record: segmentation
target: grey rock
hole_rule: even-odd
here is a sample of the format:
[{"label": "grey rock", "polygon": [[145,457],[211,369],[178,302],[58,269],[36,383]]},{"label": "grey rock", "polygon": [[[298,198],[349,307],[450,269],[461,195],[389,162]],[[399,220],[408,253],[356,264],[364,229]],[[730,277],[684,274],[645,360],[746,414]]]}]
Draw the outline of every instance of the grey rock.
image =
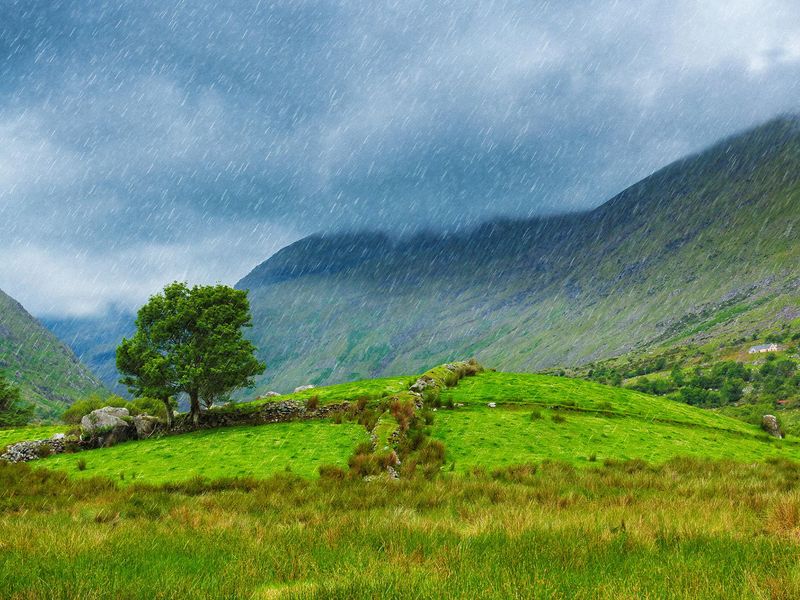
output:
[{"label": "grey rock", "polygon": [[142,439],[148,437],[154,433],[160,423],[157,418],[149,415],[138,415],[133,418],[133,423],[136,433],[137,438]]},{"label": "grey rock", "polygon": [[497,405],[496,402],[489,402],[488,405],[489,408],[496,408]]},{"label": "grey rock", "polygon": [[316,388],[314,387],[316,386],[310,384],[308,385],[303,385],[298,387],[294,389],[294,393],[302,392]]},{"label": "grey rock", "polygon": [[105,407],[93,411],[81,419],[81,426],[84,431],[89,434],[94,434],[100,431],[105,431],[117,428],[122,428],[127,427],[128,423],[122,417],[129,417],[129,411],[125,408],[109,407]]},{"label": "grey rock", "polygon": [[762,429],[772,436],[782,439],[783,435],[781,428],[776,416],[772,415],[763,415],[762,418]]},{"label": "grey rock", "polygon": [[281,396],[281,394],[277,392],[273,391],[269,391],[267,392],[260,397],[263,398],[269,398]]}]

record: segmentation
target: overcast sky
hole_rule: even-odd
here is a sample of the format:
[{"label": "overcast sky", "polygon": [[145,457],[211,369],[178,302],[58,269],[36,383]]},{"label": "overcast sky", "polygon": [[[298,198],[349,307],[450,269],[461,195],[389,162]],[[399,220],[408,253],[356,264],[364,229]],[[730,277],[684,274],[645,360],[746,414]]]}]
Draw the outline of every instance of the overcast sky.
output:
[{"label": "overcast sky", "polygon": [[592,207],[661,166],[729,134],[800,107],[800,2],[789,0],[475,2],[363,1],[271,1],[133,0],[126,2],[3,0],[0,13],[0,287],[41,316],[96,315],[115,305],[132,309],[170,280],[233,283],[280,247],[313,231],[363,227],[402,231],[414,227],[457,228],[497,215],[527,215]]}]

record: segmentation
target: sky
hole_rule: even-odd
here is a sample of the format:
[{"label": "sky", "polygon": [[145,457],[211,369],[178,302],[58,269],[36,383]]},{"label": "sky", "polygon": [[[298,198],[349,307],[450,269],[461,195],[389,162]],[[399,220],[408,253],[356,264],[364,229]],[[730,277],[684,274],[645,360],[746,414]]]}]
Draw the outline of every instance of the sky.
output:
[{"label": "sky", "polygon": [[800,111],[800,4],[795,0],[479,1],[184,1],[4,0],[0,5],[0,288],[42,317],[97,316],[111,309],[134,309],[169,281],[234,283],[279,248],[312,232],[367,228],[401,233],[420,228],[454,231],[497,216],[527,216],[592,208],[670,161],[780,114]]}]

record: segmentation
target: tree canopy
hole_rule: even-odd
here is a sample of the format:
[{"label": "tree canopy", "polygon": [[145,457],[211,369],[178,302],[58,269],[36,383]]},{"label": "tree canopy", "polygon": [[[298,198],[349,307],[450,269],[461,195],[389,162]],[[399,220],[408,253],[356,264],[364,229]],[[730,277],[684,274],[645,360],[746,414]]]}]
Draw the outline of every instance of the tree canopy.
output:
[{"label": "tree canopy", "polygon": [[[222,285],[188,287],[185,283],[176,282],[166,286],[163,292],[153,296],[138,312],[134,337],[124,340],[117,350],[117,367],[124,377],[120,380],[135,395],[157,398],[168,405],[169,399],[183,392],[189,397],[193,422],[198,424],[201,400],[208,406],[239,388],[253,385],[253,377],[265,371],[265,365],[256,359],[254,345],[243,336],[243,328],[253,325],[246,292]],[[171,408],[166,411],[171,422]]]}]

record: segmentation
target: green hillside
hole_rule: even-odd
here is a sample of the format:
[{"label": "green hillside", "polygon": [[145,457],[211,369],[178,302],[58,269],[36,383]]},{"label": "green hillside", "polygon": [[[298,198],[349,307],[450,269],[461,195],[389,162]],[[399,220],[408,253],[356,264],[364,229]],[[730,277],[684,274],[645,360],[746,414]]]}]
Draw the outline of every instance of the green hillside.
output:
[{"label": "green hillside", "polygon": [[[800,460],[800,440],[771,438],[758,428],[738,420],[662,398],[576,379],[528,374],[485,372],[465,379],[442,394],[430,428],[431,438],[443,441],[446,451],[444,470],[463,472],[478,468],[490,469],[553,460],[585,468],[597,461],[641,459],[656,465],[680,457],[718,458],[740,461],[760,461],[773,458]],[[368,440],[368,430],[354,422],[333,422],[329,420],[224,428],[119,445],[115,447],[49,457],[38,464],[80,477],[105,476],[127,483],[184,481],[199,476],[211,478],[252,476],[262,477],[286,470],[305,476],[316,476],[320,465],[332,465],[345,468],[355,446]],[[312,394],[323,404],[365,398],[373,406],[397,394],[414,378],[399,378],[391,380],[363,381],[283,396],[278,399],[308,400]],[[262,401],[225,409],[245,411]],[[398,425],[387,415],[392,425],[386,435]]]},{"label": "green hillside", "polygon": [[[45,458],[29,465],[0,465],[0,512],[4,527],[0,560],[0,594],[4,597],[55,597],[450,598],[568,597],[629,598],[696,597],[793,598],[798,591],[800,441],[769,438],[758,428],[718,414],[638,392],[565,377],[484,371],[464,378],[426,400],[427,434],[445,443],[445,463],[434,475],[417,470],[394,481],[346,475],[348,456],[369,439],[367,428],[348,418],[211,429]],[[400,396],[416,378],[404,377],[337,385],[278,398],[334,403],[361,398],[367,412]],[[396,426],[388,409],[374,424],[377,453]],[[29,428],[6,434],[0,444],[26,436],[50,435],[53,429]],[[213,410],[246,411],[270,399]],[[446,366],[426,373],[446,375]]]},{"label": "green hillside", "polygon": [[24,399],[35,404],[39,417],[52,417],[60,414],[64,408],[78,398],[103,390],[102,384],[76,357],[73,352],[46,329],[17,302],[0,290],[0,369],[12,383],[20,387]]},{"label": "green hillside", "polygon": [[800,316],[800,245],[795,242],[800,225],[800,120],[788,118],[771,122],[661,170],[589,213],[488,224],[466,234],[424,235],[396,240],[380,234],[315,235],[282,250],[243,279],[238,286],[249,289],[255,324],[252,334],[268,367],[260,388],[288,389],[302,382],[325,383],[418,370],[425,365],[471,354],[502,369],[532,371],[549,367],[577,365],[659,345],[675,345],[725,335],[746,335],[779,321]]}]

